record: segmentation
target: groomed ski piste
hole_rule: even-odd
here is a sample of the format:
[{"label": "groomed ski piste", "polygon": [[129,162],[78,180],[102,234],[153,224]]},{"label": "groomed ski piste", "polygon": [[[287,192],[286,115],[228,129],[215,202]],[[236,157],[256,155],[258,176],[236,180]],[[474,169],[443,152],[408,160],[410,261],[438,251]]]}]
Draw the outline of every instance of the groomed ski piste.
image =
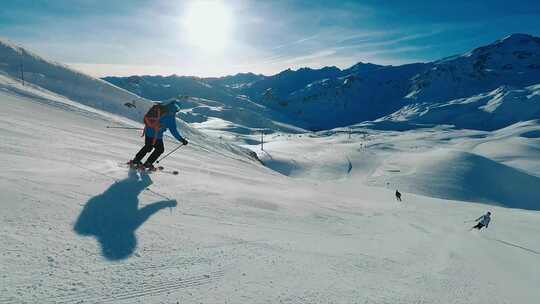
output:
[{"label": "groomed ski piste", "polygon": [[[246,151],[181,124],[179,129],[191,142],[160,163],[167,169],[180,171],[178,175],[162,173],[138,174],[119,165],[132,157],[143,143],[138,130],[105,128],[109,126],[140,127],[141,109],[111,106],[129,97],[129,93],[91,78],[77,83],[89,92],[84,98],[73,94],[81,89],[71,82],[72,75],[65,69],[54,93],[47,90],[46,72],[40,86],[21,82],[5,72],[0,80],[0,303],[434,303],[538,303],[540,296],[540,200],[537,194],[540,184],[540,124],[536,121],[523,122],[494,132],[457,130],[443,126],[398,132],[373,130],[360,126],[309,134],[275,134],[267,137],[263,152],[256,146],[248,147],[256,151],[264,166]],[[494,214],[488,230],[470,231],[474,219],[489,210]],[[166,153],[178,145],[171,137],[165,141]],[[106,101],[102,104],[91,102],[93,91]],[[395,201],[394,190],[403,192],[403,202]],[[106,89],[95,90],[94,84]]]}]

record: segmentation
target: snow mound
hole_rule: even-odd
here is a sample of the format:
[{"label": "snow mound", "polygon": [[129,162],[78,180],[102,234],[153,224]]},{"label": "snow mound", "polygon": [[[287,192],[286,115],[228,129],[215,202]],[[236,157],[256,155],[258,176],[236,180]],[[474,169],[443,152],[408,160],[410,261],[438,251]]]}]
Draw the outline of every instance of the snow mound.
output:
[{"label": "snow mound", "polygon": [[409,192],[445,199],[480,202],[500,206],[532,210],[540,210],[540,203],[538,199],[538,189],[540,189],[540,178],[482,156],[468,152],[442,149],[431,152],[402,155],[397,155],[387,161],[400,169],[398,174],[380,174],[383,172],[376,172],[371,178],[369,184],[383,186],[387,183]]}]

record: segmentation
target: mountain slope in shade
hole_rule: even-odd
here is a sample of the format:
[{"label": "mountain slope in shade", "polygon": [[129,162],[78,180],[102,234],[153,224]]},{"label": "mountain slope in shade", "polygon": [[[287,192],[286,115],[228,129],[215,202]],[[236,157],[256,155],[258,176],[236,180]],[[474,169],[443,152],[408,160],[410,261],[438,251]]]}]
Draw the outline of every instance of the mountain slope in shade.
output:
[{"label": "mountain slope in shade", "polygon": [[234,89],[240,89],[265,78],[265,76],[260,74],[248,73],[239,73],[235,75],[221,77],[211,78],[205,78],[206,82],[217,85]]},{"label": "mountain slope in shade", "polygon": [[262,96],[260,95],[269,89],[271,89],[274,96],[278,98],[287,98],[287,96],[300,88],[304,87],[315,81],[334,78],[342,75],[342,71],[336,67],[326,67],[321,69],[301,68],[295,71],[288,69],[272,76],[270,76],[253,83],[247,87],[242,89],[242,92],[247,95],[253,97]]},{"label": "mountain slope in shade", "polygon": [[266,99],[262,101],[265,105],[269,103],[290,115],[306,121],[315,129],[330,129],[335,127],[344,126],[367,120],[373,120],[398,109],[403,105],[401,98],[408,93],[410,85],[409,79],[429,65],[420,63],[393,67],[382,67],[369,71],[363,71],[332,79],[325,79],[311,84],[290,94],[286,100],[278,100]]}]

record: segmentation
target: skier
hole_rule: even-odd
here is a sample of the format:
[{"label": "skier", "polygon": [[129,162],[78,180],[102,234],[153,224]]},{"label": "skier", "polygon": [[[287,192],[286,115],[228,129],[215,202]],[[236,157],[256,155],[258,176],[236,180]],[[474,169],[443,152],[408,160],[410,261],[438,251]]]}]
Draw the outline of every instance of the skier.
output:
[{"label": "skier", "polygon": [[480,230],[484,227],[486,227],[487,228],[491,219],[491,212],[488,211],[487,213],[481,216],[474,221],[478,222],[476,225],[471,228],[472,231],[472,229],[476,229]]},{"label": "skier", "polygon": [[396,199],[397,200],[401,202],[402,201],[401,196],[401,194],[397,189],[395,193]]},{"label": "skier", "polygon": [[[143,168],[152,171],[157,169],[152,165],[164,151],[163,137],[163,133],[168,129],[174,137],[185,145],[189,142],[185,139],[184,139],[177,129],[175,117],[180,108],[175,99],[166,103],[152,106],[152,107],[144,117],[145,127],[143,135],[145,136],[145,144],[136,155],[134,159],[127,163],[132,167]],[[144,163],[141,162],[145,155],[152,151],[154,150]]]}]

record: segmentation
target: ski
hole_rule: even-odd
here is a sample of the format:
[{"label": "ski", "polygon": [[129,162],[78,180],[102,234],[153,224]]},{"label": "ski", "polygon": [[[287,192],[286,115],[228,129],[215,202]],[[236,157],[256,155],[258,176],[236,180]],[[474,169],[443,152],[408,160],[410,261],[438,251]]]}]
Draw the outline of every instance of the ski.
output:
[{"label": "ski", "polygon": [[151,171],[149,172],[157,172],[169,174],[174,175],[178,175],[179,173],[179,171],[175,170],[170,170],[163,168],[165,167],[160,166],[158,168],[157,166],[157,170]]},{"label": "ski", "polygon": [[128,162],[126,163],[121,163],[119,164],[121,167],[128,168],[131,170],[135,170],[139,172],[144,173],[151,174],[160,172],[161,173],[165,173],[173,175],[177,175],[180,173],[176,170],[170,170],[166,169],[162,166],[158,166],[153,169],[143,168],[145,167],[139,166],[134,166]]}]

